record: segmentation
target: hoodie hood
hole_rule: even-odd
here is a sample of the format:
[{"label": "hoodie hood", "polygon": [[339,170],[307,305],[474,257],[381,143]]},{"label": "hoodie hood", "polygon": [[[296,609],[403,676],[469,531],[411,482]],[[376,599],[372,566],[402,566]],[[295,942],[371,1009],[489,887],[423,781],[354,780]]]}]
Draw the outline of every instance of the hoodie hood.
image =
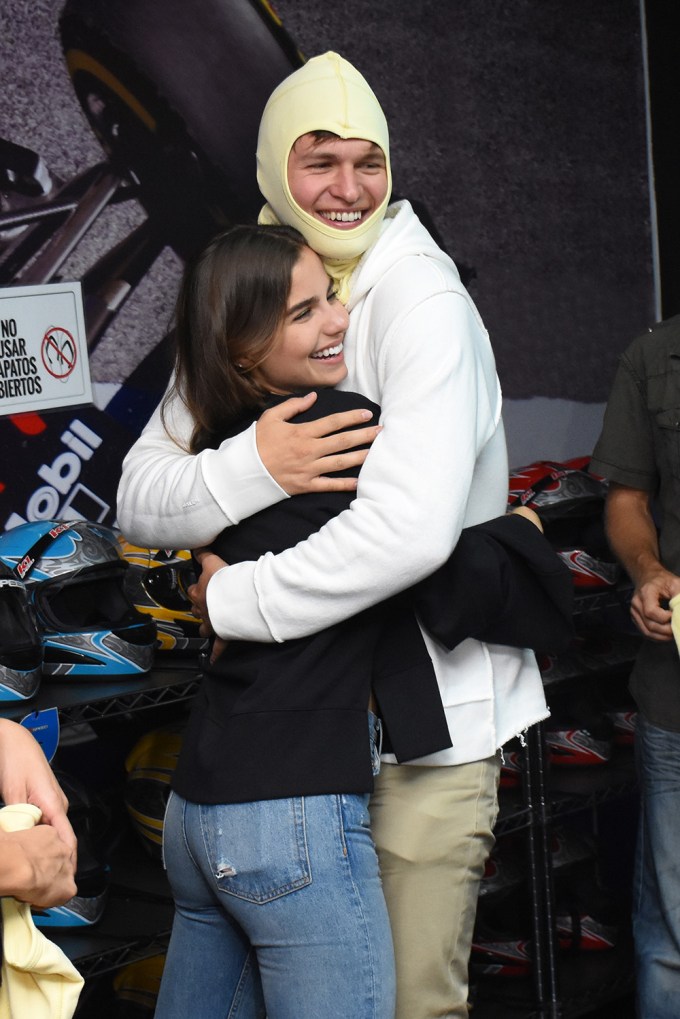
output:
[{"label": "hoodie hood", "polygon": [[[330,51],[312,59],[284,80],[270,96],[261,119],[257,152],[257,176],[259,187],[269,206],[261,214],[261,221],[270,222],[274,219],[298,229],[312,248],[324,259],[350,260],[359,258],[378,238],[391,191],[391,173],[389,159],[389,134],[386,120],[377,98],[364,78],[350,63],[336,53]],[[314,131],[329,131],[343,139],[360,138],[377,144],[385,154],[388,185],[384,201],[373,214],[350,231],[341,231],[316,219],[301,209],[290,193],[287,176],[288,159],[292,146],[299,137]]]}]

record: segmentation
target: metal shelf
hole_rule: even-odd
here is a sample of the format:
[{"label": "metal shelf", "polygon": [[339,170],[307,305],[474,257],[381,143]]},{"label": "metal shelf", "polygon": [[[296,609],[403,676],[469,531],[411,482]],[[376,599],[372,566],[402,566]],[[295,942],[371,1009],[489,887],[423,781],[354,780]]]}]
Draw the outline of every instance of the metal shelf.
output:
[{"label": "metal shelf", "polygon": [[553,1015],[561,1019],[577,1019],[593,1012],[594,1008],[616,1001],[631,994],[633,987],[632,945],[627,943],[608,952],[583,952],[572,956],[562,955],[557,962],[559,985],[566,990],[557,1003],[537,1003],[530,977],[516,978],[487,978],[478,984],[471,1015],[479,1019],[539,1019]]},{"label": "metal shelf", "polygon": [[610,761],[604,764],[587,768],[552,767],[548,784],[550,816],[552,820],[586,809],[596,807],[604,803],[633,793],[637,786],[634,760],[632,748],[616,748]]},{"label": "metal shelf", "polygon": [[627,607],[630,601],[634,588],[629,580],[625,579],[613,587],[575,595],[573,614],[577,616],[584,614],[590,614],[614,608]]},{"label": "metal shelf", "polygon": [[89,979],[115,970],[124,965],[164,952],[169,940],[174,910],[169,886],[161,863],[144,855],[142,848],[131,841],[117,851],[112,862],[112,877],[105,909],[101,920],[91,927],[74,930],[44,929],[44,933],[60,946],[85,979]]},{"label": "metal shelf", "polygon": [[55,707],[59,710],[61,727],[100,720],[187,700],[194,695],[198,687],[199,677],[195,662],[178,662],[156,666],[147,674],[133,678],[123,677],[100,682],[78,680],[55,682],[44,680],[36,697],[30,701],[14,702],[0,706],[0,715],[18,720],[34,712]]}]

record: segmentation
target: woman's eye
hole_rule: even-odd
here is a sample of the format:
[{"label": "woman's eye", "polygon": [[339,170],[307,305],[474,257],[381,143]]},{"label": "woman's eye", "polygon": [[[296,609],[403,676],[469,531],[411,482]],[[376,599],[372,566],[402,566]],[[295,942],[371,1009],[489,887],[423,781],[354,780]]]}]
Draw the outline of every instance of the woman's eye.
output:
[{"label": "woman's eye", "polygon": [[332,288],[328,291],[327,300],[329,303],[335,301],[338,297],[338,291]]},{"label": "woman's eye", "polygon": [[311,308],[307,307],[299,312],[295,315],[293,321],[300,321],[306,319],[311,313]]}]

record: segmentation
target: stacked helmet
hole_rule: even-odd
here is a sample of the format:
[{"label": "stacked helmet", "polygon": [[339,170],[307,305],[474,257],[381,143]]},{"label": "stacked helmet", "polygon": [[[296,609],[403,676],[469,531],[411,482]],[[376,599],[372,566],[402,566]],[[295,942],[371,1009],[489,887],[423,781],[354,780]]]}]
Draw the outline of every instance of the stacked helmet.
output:
[{"label": "stacked helmet", "polygon": [[200,651],[207,643],[207,639],[199,634],[200,621],[192,614],[187,589],[197,578],[189,550],[148,549],[133,545],[121,536],[119,540],[123,555],[130,566],[126,579],[129,594],[137,610],[153,618],[156,624],[159,651]]},{"label": "stacked helmet", "polygon": [[574,767],[585,767],[607,763],[611,759],[614,749],[614,723],[604,710],[597,694],[587,692],[576,696],[572,691],[551,697],[551,714],[545,723],[545,737],[547,758],[551,765]]},{"label": "stacked helmet", "polygon": [[508,509],[526,506],[538,512],[543,523],[546,537],[570,570],[575,587],[586,590],[595,590],[614,585],[620,579],[622,570],[609,550],[604,529],[603,511],[607,490],[606,480],[587,472],[588,458],[580,457],[563,462],[539,461],[513,471],[510,476]]},{"label": "stacked helmet", "polygon": [[117,1007],[115,1013],[116,1019],[152,1019],[154,1014],[166,957],[163,953],[130,964],[119,970],[113,979],[113,985]]},{"label": "stacked helmet", "polygon": [[124,795],[125,806],[147,852],[154,858],[160,860],[165,812],[170,791],[170,785],[181,749],[183,725],[179,723],[148,732],[137,742],[128,755],[125,764],[127,777]]},{"label": "stacked helmet", "polygon": [[32,907],[32,914],[36,926],[40,928],[76,928],[93,925],[102,918],[108,895],[110,869],[107,861],[109,833],[111,828],[111,813],[101,798],[91,796],[83,784],[75,776],[55,769],[57,778],[69,801],[68,815],[78,842],[77,868],[75,878],[77,889],[76,895],[60,906],[45,908]]},{"label": "stacked helmet", "polygon": [[0,535],[0,561],[25,583],[36,617],[44,651],[43,674],[52,676],[103,677],[138,674],[148,671],[152,665],[155,641],[154,623],[136,610],[125,589],[124,577],[128,567],[121,555],[116,536],[112,530],[100,524],[84,521],[41,521],[20,525]]},{"label": "stacked helmet", "polygon": [[509,882],[504,890],[492,896],[479,898],[470,954],[470,971],[475,976],[496,977],[523,977],[531,973],[533,962],[532,939],[532,927],[528,896],[525,883]]},{"label": "stacked helmet", "polygon": [[34,696],[40,685],[43,657],[43,650],[35,616],[25,585],[4,563],[0,562],[0,702],[26,700]]}]

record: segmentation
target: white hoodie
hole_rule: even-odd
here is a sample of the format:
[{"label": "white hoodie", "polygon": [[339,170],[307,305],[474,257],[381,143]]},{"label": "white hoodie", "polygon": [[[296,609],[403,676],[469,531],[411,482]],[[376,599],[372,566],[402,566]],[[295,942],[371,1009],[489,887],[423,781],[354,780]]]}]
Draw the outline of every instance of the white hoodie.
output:
[{"label": "white hoodie", "polygon": [[[349,508],[296,548],[221,570],[210,582],[208,594],[210,617],[216,632],[227,639],[286,640],[308,634],[350,616],[427,576],[447,559],[463,527],[503,514],[506,505],[508,472],[501,413],[501,394],[488,336],[451,260],[439,249],[405,201],[390,207],[377,243],[362,257],[351,280],[350,324],[344,348],[349,374],[342,387],[360,392],[382,405],[383,431],[376,440],[361,471],[357,498]],[[130,541],[157,546],[185,547],[210,541],[222,528],[285,496],[258,459],[253,428],[215,450],[189,458],[166,436],[156,413],[126,459],[119,497],[119,524]],[[421,763],[452,764],[481,759],[547,713],[540,674],[531,652],[488,646],[469,639],[449,653],[424,634],[440,684],[454,747]],[[191,432],[186,412],[175,403],[171,416],[172,433],[181,441]]]}]

